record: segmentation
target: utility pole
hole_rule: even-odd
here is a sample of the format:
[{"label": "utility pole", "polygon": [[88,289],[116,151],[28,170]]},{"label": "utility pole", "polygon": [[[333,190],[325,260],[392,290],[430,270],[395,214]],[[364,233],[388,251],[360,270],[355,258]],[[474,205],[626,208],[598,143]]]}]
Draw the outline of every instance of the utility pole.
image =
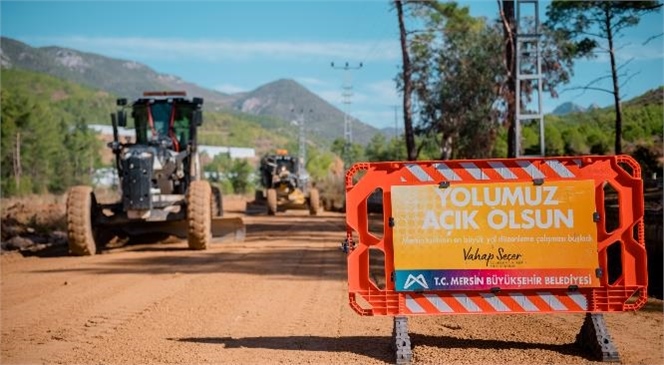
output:
[{"label": "utility pole", "polygon": [[[303,173],[304,174],[306,166],[306,152],[305,129],[305,116],[304,109],[300,109],[299,113],[297,116],[296,122],[299,128],[298,149],[298,174],[300,178],[304,177]],[[310,114],[313,109],[309,109]]]},{"label": "utility pole", "polygon": [[335,62],[331,62],[331,68],[344,71],[344,81],[342,85],[342,102],[345,106],[344,119],[344,139],[345,141],[343,154],[344,168],[348,169],[353,161],[350,161],[350,150],[353,138],[352,137],[352,119],[350,115],[350,106],[352,102],[351,99],[353,95],[352,89],[353,89],[350,70],[360,70],[363,66],[362,62],[352,67],[347,61],[343,66],[335,66]]},{"label": "utility pole", "polygon": [[[542,69],[539,12],[539,0],[516,0],[516,52],[515,56],[516,70],[516,88],[515,97],[516,101],[515,140],[515,157],[522,157],[521,135],[522,123],[539,123],[540,156],[546,156],[544,117],[542,105],[543,81]],[[522,91],[523,86],[530,86],[537,94],[537,102],[532,111],[524,102]],[[524,16],[524,11],[531,10],[533,15]],[[534,82],[536,86],[532,87]]]}]

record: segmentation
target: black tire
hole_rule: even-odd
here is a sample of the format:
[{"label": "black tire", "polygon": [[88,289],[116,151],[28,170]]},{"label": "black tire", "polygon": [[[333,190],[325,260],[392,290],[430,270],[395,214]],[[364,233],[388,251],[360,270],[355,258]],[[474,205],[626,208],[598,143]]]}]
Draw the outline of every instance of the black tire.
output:
[{"label": "black tire", "polygon": [[212,194],[209,182],[200,180],[191,183],[186,196],[187,204],[188,236],[188,245],[190,249],[197,250],[206,250],[211,240],[211,196]]},{"label": "black tire", "polygon": [[97,249],[96,245],[94,225],[94,215],[96,208],[96,201],[91,187],[87,186],[75,186],[70,189],[66,204],[67,226],[69,251],[71,255],[80,256],[90,256],[96,254]]},{"label": "black tire", "polygon": [[211,202],[212,216],[215,217],[222,217],[223,215],[223,205],[222,194],[219,188],[215,186],[211,186],[211,194],[212,192]]},{"label": "black tire", "polygon": [[314,216],[318,214],[320,207],[320,199],[319,192],[317,189],[313,188],[310,190],[309,203],[309,211],[310,215]]},{"label": "black tire", "polygon": [[277,194],[276,189],[267,189],[267,209],[268,215],[275,215],[277,211]]}]

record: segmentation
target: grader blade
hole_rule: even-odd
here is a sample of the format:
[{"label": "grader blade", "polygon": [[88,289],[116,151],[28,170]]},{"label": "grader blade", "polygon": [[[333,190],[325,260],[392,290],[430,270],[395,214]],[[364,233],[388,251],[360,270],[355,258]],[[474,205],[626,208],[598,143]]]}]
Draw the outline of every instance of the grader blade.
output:
[{"label": "grader blade", "polygon": [[[211,220],[212,243],[237,242],[242,242],[245,238],[246,229],[242,218],[238,217],[216,217]],[[168,222],[168,232],[169,232],[178,237],[186,239],[188,235],[188,224],[186,220],[182,221]]]},{"label": "grader blade", "polygon": [[266,201],[262,201],[254,200],[256,201],[247,202],[246,205],[245,214],[250,215],[256,215],[265,214],[267,211],[267,205]]},{"label": "grader blade", "polygon": [[[138,223],[136,222],[128,222],[120,226],[114,226],[115,229],[123,232],[127,235],[132,236],[147,234],[162,234],[175,236],[186,240],[188,236],[188,223],[185,219],[177,221],[145,222]],[[242,242],[245,238],[246,229],[242,218],[238,217],[214,217],[211,222],[212,243],[238,242]]]},{"label": "grader blade", "polygon": [[221,217],[212,219],[212,232],[213,242],[241,242],[245,240],[246,229],[242,218],[238,217]]}]

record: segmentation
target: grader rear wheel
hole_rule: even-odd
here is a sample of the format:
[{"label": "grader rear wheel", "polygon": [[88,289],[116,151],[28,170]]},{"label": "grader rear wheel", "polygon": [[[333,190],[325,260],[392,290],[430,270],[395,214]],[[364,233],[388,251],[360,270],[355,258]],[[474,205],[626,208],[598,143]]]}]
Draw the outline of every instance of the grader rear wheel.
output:
[{"label": "grader rear wheel", "polygon": [[188,245],[190,249],[197,250],[206,250],[211,240],[211,189],[208,181],[195,181],[190,184],[186,197],[187,203],[188,237]]},{"label": "grader rear wheel", "polygon": [[309,211],[310,215],[314,216],[318,214],[320,207],[320,202],[319,191],[316,189],[311,189],[310,191],[309,204]]},{"label": "grader rear wheel", "polygon": [[323,201],[323,209],[326,211],[332,211],[333,207],[333,201],[327,198],[324,198]]},{"label": "grader rear wheel", "polygon": [[215,217],[222,217],[223,215],[223,203],[222,196],[221,192],[219,188],[215,186],[212,186],[211,189],[211,202],[212,216]]},{"label": "grader rear wheel", "polygon": [[267,201],[268,215],[275,215],[277,211],[277,194],[276,189],[268,189],[267,192]]},{"label": "grader rear wheel", "polygon": [[94,212],[96,208],[96,201],[91,187],[87,186],[74,186],[69,192],[66,204],[67,222],[68,240],[69,250],[72,255],[81,256],[89,256],[96,254],[96,246],[94,226]]}]

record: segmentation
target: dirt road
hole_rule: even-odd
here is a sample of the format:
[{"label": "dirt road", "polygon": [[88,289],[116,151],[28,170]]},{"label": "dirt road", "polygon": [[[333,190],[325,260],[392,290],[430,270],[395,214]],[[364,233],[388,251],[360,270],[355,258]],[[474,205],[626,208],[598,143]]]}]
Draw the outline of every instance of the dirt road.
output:
[{"label": "dirt road", "polygon": [[[392,319],[388,317],[359,317],[347,305],[345,255],[337,248],[344,235],[343,216],[332,212],[311,218],[302,210],[275,217],[246,217],[247,239],[242,243],[216,245],[204,252],[187,251],[185,242],[134,245],[110,250],[94,257],[24,257],[17,253],[1,255],[1,359],[2,364],[37,363],[76,364],[280,364],[304,363],[309,364],[364,364],[393,362],[390,346]],[[551,316],[539,315],[497,316],[449,316],[410,318],[414,363],[447,364],[587,364],[593,362],[573,344],[584,317],[577,315]],[[635,313],[610,314],[605,317],[625,364],[663,364],[664,327],[661,301],[653,300],[646,309]]]}]

